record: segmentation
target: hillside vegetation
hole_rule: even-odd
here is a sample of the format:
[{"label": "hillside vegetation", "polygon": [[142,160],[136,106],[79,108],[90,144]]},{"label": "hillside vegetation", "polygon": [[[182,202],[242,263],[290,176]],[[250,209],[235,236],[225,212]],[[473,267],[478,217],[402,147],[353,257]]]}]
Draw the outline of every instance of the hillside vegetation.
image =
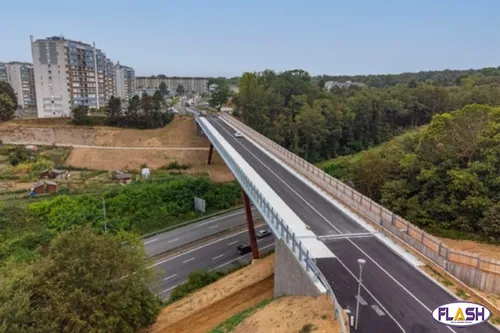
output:
[{"label": "hillside vegetation", "polygon": [[[154,181],[140,181],[122,187],[103,190],[99,193],[72,195],[58,195],[49,199],[34,201],[26,200],[10,205],[0,205],[0,266],[7,260],[22,261],[35,260],[43,256],[43,249],[56,234],[76,226],[89,226],[97,233],[104,233],[104,221],[109,232],[116,233],[126,231],[142,234],[174,225],[196,217],[200,214],[194,210],[194,196],[206,199],[207,213],[228,208],[240,202],[240,188],[235,182],[215,184],[211,183],[208,177],[194,176],[178,176],[170,175]],[[103,212],[103,198],[106,205],[106,221]]]},{"label": "hillside vegetation", "polygon": [[467,106],[459,110],[434,116],[431,123],[424,128],[406,133],[381,146],[351,156],[341,157],[322,164],[325,171],[353,185],[357,189],[412,222],[426,229],[445,236],[481,238],[494,242],[500,242],[500,178],[498,172],[500,165],[500,108],[476,104]]},{"label": "hillside vegetation", "polygon": [[428,124],[434,115],[452,111],[474,103],[492,105],[500,105],[500,76],[481,74],[454,80],[452,86],[443,86],[436,82],[419,83],[413,80],[387,88],[355,87],[325,91],[313,83],[309,74],[301,70],[287,71],[280,73],[268,70],[260,73],[244,73],[239,82],[239,92],[233,100],[237,106],[235,115],[240,118],[248,125],[288,149],[312,162],[316,162],[342,155],[351,154],[380,144],[409,129]]}]

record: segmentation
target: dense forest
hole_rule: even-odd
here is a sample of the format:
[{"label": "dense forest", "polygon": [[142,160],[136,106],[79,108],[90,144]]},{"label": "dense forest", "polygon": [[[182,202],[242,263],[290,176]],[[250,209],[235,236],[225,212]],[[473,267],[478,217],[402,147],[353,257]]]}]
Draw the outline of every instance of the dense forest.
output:
[{"label": "dense forest", "polygon": [[395,212],[422,227],[443,235],[457,237],[474,235],[497,243],[500,239],[500,179],[498,171],[500,167],[500,109],[478,104],[467,106],[457,111],[436,115],[428,126],[399,136],[385,144],[349,157],[341,157],[323,164],[323,169],[330,174],[352,184],[356,189],[378,201]]},{"label": "dense forest", "polygon": [[459,85],[461,80],[469,76],[474,76],[479,77],[484,76],[488,77],[495,76],[500,76],[500,67],[488,67],[480,69],[456,70],[424,71],[413,73],[390,74],[376,75],[355,75],[351,76],[345,75],[334,76],[328,75],[322,75],[314,77],[313,80],[318,82],[333,81],[343,82],[348,81],[363,83],[370,87],[389,87],[408,82],[412,80],[416,82],[428,83],[433,82],[439,85],[444,86]]},{"label": "dense forest", "polygon": [[458,109],[472,103],[495,105],[500,105],[500,76],[470,76],[461,78],[459,84],[445,87],[435,83],[419,83],[413,80],[387,88],[355,87],[344,89],[337,89],[331,92],[325,91],[312,82],[311,76],[305,71],[295,70],[278,73],[268,70],[260,73],[244,73],[239,82],[240,92],[232,99],[237,108],[235,114],[252,127],[273,140],[310,161],[315,162],[357,152],[382,143],[407,130],[429,123],[434,115]]}]

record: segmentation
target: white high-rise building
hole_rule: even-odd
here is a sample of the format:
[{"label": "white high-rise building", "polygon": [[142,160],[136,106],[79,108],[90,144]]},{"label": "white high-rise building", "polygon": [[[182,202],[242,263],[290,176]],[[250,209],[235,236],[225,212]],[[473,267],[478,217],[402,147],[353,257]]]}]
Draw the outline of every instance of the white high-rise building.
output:
[{"label": "white high-rise building", "polygon": [[135,73],[134,69],[130,67],[121,65],[118,61],[115,66],[115,87],[116,97],[123,99],[121,100],[127,101],[132,98],[136,90]]},{"label": "white high-rise building", "polygon": [[7,80],[12,87],[17,96],[17,105],[23,109],[33,109],[36,105],[36,99],[34,77],[34,70],[32,64],[23,62],[10,62],[5,64],[6,74]]},{"label": "white high-rise building", "polygon": [[71,110],[76,107],[83,106],[94,108],[104,106],[114,90],[114,75],[109,74],[108,68],[110,60],[106,58],[105,54],[94,46],[83,42],[70,40],[63,37],[55,36],[35,41],[31,38],[38,116],[39,118],[54,117],[67,117],[71,115]]}]

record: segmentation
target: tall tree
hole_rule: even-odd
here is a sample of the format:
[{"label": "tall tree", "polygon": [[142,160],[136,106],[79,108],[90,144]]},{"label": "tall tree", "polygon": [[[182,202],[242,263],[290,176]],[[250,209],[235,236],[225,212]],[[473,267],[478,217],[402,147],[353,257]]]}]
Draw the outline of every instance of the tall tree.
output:
[{"label": "tall tree", "polygon": [[181,84],[180,83],[177,87],[176,92],[178,95],[183,95],[185,93],[185,89],[183,85]]},{"label": "tall tree", "polygon": [[112,125],[118,125],[122,114],[122,108],[121,99],[119,98],[115,98],[113,95],[108,102],[108,108],[107,106],[108,116],[108,120],[111,126]]},{"label": "tall tree", "polygon": [[11,85],[8,82],[4,81],[0,81],[0,95],[3,94],[7,94],[10,98],[11,100],[14,104],[14,109],[18,109],[17,96]]},{"label": "tall tree", "polygon": [[[110,235],[112,234],[97,235],[88,227],[78,227],[59,234],[51,243],[48,257],[33,266],[31,270],[19,270],[15,272],[18,283],[10,283],[8,289],[0,288],[0,300],[10,294],[19,295],[10,301],[16,301],[16,313],[1,317],[0,332],[34,333],[53,332],[135,332],[150,325],[155,319],[160,309],[160,303],[156,296],[150,291],[149,286],[153,279],[152,271],[147,268],[147,259],[143,246],[138,237],[128,234]],[[0,307],[0,314],[6,313],[7,309],[13,310],[11,302],[1,302]],[[5,270],[3,270],[0,279],[5,281]]]},{"label": "tall tree", "polygon": [[219,84],[216,89],[212,93],[209,101],[209,105],[213,107],[217,108],[218,111],[220,111],[222,107],[228,100],[230,96],[230,90],[228,85],[224,84]]},{"label": "tall tree", "polygon": [[72,117],[73,115],[72,121],[74,124],[81,125],[91,125],[91,120],[88,114],[90,112],[89,111],[88,107],[84,106],[79,106],[75,108],[74,108],[72,112]]},{"label": "tall tree", "polygon": [[159,92],[160,92],[162,97],[163,97],[167,96],[168,92],[167,86],[165,82],[161,82],[159,86]]},{"label": "tall tree", "polygon": [[0,122],[7,121],[13,118],[15,113],[16,108],[16,104],[14,103],[9,95],[5,93],[0,93]]}]

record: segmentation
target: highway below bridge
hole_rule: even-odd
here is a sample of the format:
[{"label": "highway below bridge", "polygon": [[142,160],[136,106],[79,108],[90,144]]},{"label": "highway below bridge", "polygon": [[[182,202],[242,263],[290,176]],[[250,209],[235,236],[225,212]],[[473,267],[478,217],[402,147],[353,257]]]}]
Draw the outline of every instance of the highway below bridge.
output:
[{"label": "highway below bridge", "polygon": [[[338,235],[324,243],[333,254],[332,258],[317,258],[316,264],[329,283],[342,307],[354,313],[356,306],[359,270],[358,259],[365,259],[360,300],[361,307],[358,332],[373,333],[392,333],[401,332],[412,333],[471,332],[477,333],[498,332],[496,328],[488,324],[465,328],[453,328],[436,322],[431,315],[432,310],[443,304],[457,301],[455,297],[419,269],[416,263],[410,260],[397,250],[389,247],[375,235],[371,235],[367,229],[302,180],[298,176],[244,137],[237,139],[234,135],[236,130],[218,117],[204,118],[257,173],[303,222],[318,236]],[[364,234],[368,237],[349,237],[354,234]]]}]

